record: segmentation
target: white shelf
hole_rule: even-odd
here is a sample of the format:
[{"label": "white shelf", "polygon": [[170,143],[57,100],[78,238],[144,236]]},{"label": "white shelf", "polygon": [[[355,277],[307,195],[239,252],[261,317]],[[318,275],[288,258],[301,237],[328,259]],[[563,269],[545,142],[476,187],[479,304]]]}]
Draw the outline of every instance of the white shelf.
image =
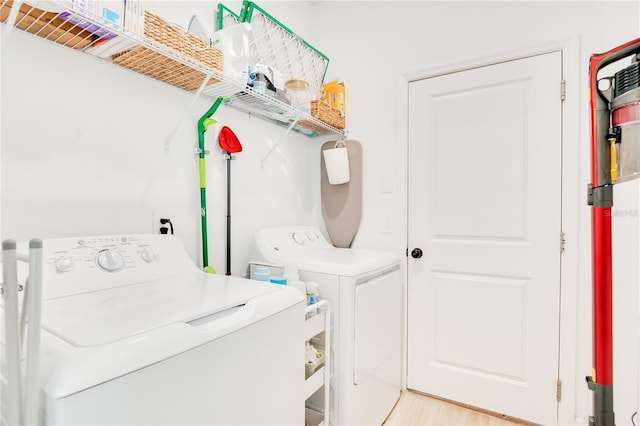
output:
[{"label": "white shelf", "polygon": [[306,341],[319,334],[325,330],[325,326],[326,312],[321,312],[316,315],[312,317],[307,319],[305,325],[305,341]]},{"label": "white shelf", "polygon": [[[19,29],[109,62],[113,62],[112,55],[139,47],[143,47],[158,54],[181,69],[172,70],[178,77],[185,69],[193,71],[201,78],[195,83],[197,87],[181,88],[197,95],[208,97],[213,101],[220,97],[224,98],[223,104],[262,119],[312,137],[326,135],[334,135],[344,138],[344,131],[336,128],[308,114],[296,110],[289,105],[268,95],[254,91],[248,87],[243,87],[225,77],[221,71],[152,38],[140,35],[121,25],[107,26],[103,19],[83,11],[74,10],[74,1],[59,1],[37,0],[25,2],[6,0],[0,0],[0,15],[6,35],[15,28]],[[166,63],[138,72],[154,77],[168,73]],[[13,5],[21,5],[19,14]]]},{"label": "white shelf", "polygon": [[322,367],[316,371],[312,376],[305,380],[305,400],[307,399],[314,393],[323,386],[324,383],[325,367]]}]

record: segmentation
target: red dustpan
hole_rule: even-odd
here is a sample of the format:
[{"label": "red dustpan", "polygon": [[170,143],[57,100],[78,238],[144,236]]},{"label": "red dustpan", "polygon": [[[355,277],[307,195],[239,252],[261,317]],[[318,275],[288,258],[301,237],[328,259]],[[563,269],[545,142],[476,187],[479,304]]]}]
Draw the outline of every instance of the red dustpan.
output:
[{"label": "red dustpan", "polygon": [[223,126],[219,133],[218,138],[218,143],[221,149],[225,151],[230,154],[233,153],[237,153],[242,151],[242,147],[239,140],[233,131],[227,126]]},{"label": "red dustpan", "polygon": [[227,161],[227,221],[226,225],[227,229],[226,235],[227,239],[226,252],[226,275],[231,275],[231,229],[230,200],[230,176],[231,178],[230,166],[231,160],[235,158],[231,155],[242,151],[242,147],[239,140],[233,131],[228,126],[223,126],[218,135],[218,143],[221,149],[226,152],[225,158]]}]

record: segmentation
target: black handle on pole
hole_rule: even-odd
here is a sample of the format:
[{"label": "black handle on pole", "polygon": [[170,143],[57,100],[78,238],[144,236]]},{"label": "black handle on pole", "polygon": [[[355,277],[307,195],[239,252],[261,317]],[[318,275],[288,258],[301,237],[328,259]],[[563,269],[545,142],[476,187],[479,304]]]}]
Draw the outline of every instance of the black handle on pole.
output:
[{"label": "black handle on pole", "polygon": [[229,276],[231,275],[231,225],[230,204],[231,196],[230,179],[231,175],[230,171],[232,166],[230,166],[232,157],[230,152],[227,152],[227,207],[226,240],[226,275]]}]

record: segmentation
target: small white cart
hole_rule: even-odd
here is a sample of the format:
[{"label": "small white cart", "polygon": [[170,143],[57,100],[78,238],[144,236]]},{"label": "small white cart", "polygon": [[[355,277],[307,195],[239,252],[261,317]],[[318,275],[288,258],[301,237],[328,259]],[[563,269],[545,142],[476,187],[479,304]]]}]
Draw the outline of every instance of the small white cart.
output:
[{"label": "small white cart", "polygon": [[328,419],[330,411],[330,370],[331,372],[330,321],[331,315],[329,302],[326,299],[306,307],[305,314],[305,343],[310,340],[317,337],[322,339],[320,344],[324,353],[324,365],[316,369],[305,381],[305,401],[322,387],[324,386],[324,405],[322,414],[310,408],[305,408],[305,426],[312,426],[329,425]]}]

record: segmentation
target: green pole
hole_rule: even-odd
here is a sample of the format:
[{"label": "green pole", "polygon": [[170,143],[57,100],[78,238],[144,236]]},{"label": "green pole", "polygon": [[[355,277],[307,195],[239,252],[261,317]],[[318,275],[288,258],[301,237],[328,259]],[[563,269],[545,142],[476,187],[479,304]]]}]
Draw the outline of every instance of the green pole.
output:
[{"label": "green pole", "polygon": [[207,225],[206,200],[206,165],[204,143],[204,134],[210,125],[217,123],[212,117],[224,99],[224,97],[218,97],[217,99],[205,114],[198,120],[198,139],[199,157],[198,161],[199,175],[200,198],[201,208],[201,225],[202,247],[202,253],[203,267],[206,272],[215,273],[215,269],[208,265],[208,248]]}]

